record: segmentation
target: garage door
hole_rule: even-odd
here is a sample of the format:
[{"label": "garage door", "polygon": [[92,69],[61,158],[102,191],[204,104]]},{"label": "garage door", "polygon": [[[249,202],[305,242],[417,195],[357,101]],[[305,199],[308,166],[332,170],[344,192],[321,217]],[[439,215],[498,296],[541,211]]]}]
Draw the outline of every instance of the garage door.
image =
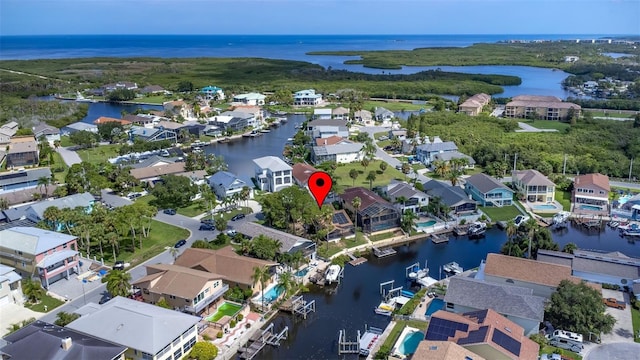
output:
[{"label": "garage door", "polygon": [[1,298],[0,299],[0,306],[7,304],[11,303],[10,302],[10,298],[7,294],[7,296],[5,296]]}]

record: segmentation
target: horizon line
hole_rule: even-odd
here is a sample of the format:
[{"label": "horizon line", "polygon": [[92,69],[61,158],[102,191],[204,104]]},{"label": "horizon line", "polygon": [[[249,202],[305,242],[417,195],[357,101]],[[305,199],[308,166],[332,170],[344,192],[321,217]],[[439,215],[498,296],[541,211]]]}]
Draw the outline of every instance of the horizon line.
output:
[{"label": "horizon line", "polygon": [[521,33],[517,34],[501,33],[465,34],[439,33],[423,34],[425,33],[385,34],[297,34],[210,34],[181,34],[171,33],[141,34],[132,33],[130,34],[12,34],[8,35],[0,34],[0,37],[37,36],[47,37],[48,36],[591,36],[595,35],[604,36],[627,36],[640,37],[638,34],[610,33]]}]

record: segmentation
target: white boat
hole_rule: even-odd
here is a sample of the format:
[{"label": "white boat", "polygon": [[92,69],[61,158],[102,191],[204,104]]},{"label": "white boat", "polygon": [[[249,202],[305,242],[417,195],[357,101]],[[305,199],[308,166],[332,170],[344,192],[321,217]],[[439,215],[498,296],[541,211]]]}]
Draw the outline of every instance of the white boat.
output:
[{"label": "white boat", "polygon": [[337,281],[338,278],[341,270],[341,266],[336,264],[328,267],[328,268],[325,275],[325,279],[328,284],[330,284],[336,281]]},{"label": "white boat", "polygon": [[482,222],[475,222],[469,227],[468,231],[468,235],[473,236],[479,236],[484,234],[486,230],[487,226],[486,223]]},{"label": "white boat", "polygon": [[516,226],[519,227],[527,222],[530,218],[529,216],[523,215],[519,215],[515,217],[513,221]]},{"label": "white boat", "polygon": [[389,303],[382,301],[374,310],[375,313],[381,315],[390,316],[392,315],[394,310],[395,310],[395,304],[393,303]]},{"label": "white boat", "polygon": [[408,279],[414,280],[421,279],[429,275],[429,270],[427,269],[420,269],[416,272],[410,272],[408,276],[410,278]]},{"label": "white boat", "polygon": [[92,99],[88,99],[86,98],[78,91],[76,95],[76,101],[79,102],[83,102],[96,103],[97,101]]},{"label": "white boat", "polygon": [[570,212],[566,211],[561,211],[553,216],[553,223],[556,224],[564,223],[569,217],[571,214]]},{"label": "white boat", "polygon": [[464,271],[462,267],[456,262],[451,262],[444,265],[443,266],[443,270],[448,273],[457,275],[462,273]]}]

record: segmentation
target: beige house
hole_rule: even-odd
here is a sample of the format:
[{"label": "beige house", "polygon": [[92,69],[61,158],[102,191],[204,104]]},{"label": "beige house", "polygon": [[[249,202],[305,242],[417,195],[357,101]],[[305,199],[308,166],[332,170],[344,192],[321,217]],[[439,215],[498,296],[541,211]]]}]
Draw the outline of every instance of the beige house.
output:
[{"label": "beige house", "polygon": [[555,188],[555,184],[537,170],[529,169],[528,170],[516,171],[512,171],[512,185],[523,195],[527,202],[535,202],[552,203],[554,200]]},{"label": "beige house", "polygon": [[537,118],[547,120],[565,120],[570,118],[573,111],[573,116],[580,116],[581,108],[579,105],[568,102],[564,102],[559,98],[552,96],[542,96],[523,95],[513,97],[511,102],[507,103],[504,112],[504,117],[519,118]]},{"label": "beige house", "polygon": [[476,116],[481,113],[484,106],[488,105],[491,100],[491,96],[487,94],[481,93],[472,96],[465,101],[461,104],[459,106],[458,110],[460,113],[464,113],[470,116]]},{"label": "beige house", "polygon": [[598,173],[579,175],[574,178],[574,183],[572,195],[573,209],[574,212],[582,212],[586,211],[590,213],[596,213],[604,215],[608,215],[609,211],[609,198],[610,186],[608,176]]},{"label": "beige house", "polygon": [[370,111],[366,110],[359,110],[354,113],[354,121],[361,124],[369,125],[372,123],[373,119],[373,115]]}]

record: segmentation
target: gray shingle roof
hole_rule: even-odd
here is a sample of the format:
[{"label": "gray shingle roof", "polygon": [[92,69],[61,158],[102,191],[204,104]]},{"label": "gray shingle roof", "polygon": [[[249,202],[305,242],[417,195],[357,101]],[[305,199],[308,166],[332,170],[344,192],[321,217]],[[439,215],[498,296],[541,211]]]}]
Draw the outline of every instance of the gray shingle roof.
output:
[{"label": "gray shingle roof", "polygon": [[423,192],[417,190],[408,184],[403,182],[393,183],[387,186],[387,194],[392,198],[397,198],[403,196],[408,199],[413,197],[420,198],[426,198],[429,196]]},{"label": "gray shingle roof", "polygon": [[339,126],[346,127],[347,122],[346,120],[334,119],[315,119],[317,120],[310,121],[307,125],[308,128],[313,128],[319,126]]},{"label": "gray shingle roof", "polygon": [[533,320],[542,321],[544,315],[545,297],[533,296],[533,289],[514,286],[491,284],[483,281],[465,277],[457,276],[450,278],[448,288],[444,300],[445,302],[481,310],[486,309],[491,309],[503,315],[513,316]]},{"label": "gray shingle roof", "polygon": [[208,180],[209,184],[220,184],[225,188],[227,188],[235,181],[237,180],[243,183],[245,182],[232,173],[225,171],[218,171],[209,177]]},{"label": "gray shingle roof", "polygon": [[554,186],[556,185],[552,182],[545,176],[538,171],[533,169],[527,169],[529,170],[515,171],[512,172],[512,177],[519,179],[522,183],[526,185],[545,186]]},{"label": "gray shingle roof", "polygon": [[416,148],[417,150],[425,152],[451,151],[453,151],[458,150],[458,149],[455,143],[450,141],[446,141],[448,142],[440,142],[424,144],[418,145]]},{"label": "gray shingle roof", "polygon": [[41,201],[30,206],[31,210],[38,216],[39,220],[43,219],[43,215],[46,209],[52,206],[56,207],[60,209],[66,208],[87,207],[91,205],[96,199],[88,192],[84,192],[86,193],[75,194],[64,197],[58,198],[59,199]]},{"label": "gray shingle roof", "polygon": [[343,143],[339,144],[322,146],[314,146],[313,151],[315,154],[320,156],[325,155],[334,155],[341,154],[354,153],[358,152],[362,149],[363,145],[362,143]]},{"label": "gray shingle roof", "polygon": [[482,193],[487,193],[495,189],[504,189],[509,191],[513,193],[513,190],[510,189],[505,185],[494,178],[483,173],[479,173],[473,175],[466,179],[466,182],[472,185]]},{"label": "gray shingle roof", "polygon": [[75,236],[60,233],[53,231],[41,229],[33,227],[14,227],[0,231],[0,246],[5,248],[17,250],[29,254],[35,255],[40,254],[48,250],[62,245],[76,238]]},{"label": "gray shingle roof", "polygon": [[467,159],[469,165],[475,165],[475,160],[470,156],[465,154],[458,151],[449,151],[441,153],[435,155],[434,158],[436,160],[449,161],[453,159],[457,159],[462,158]]},{"label": "gray shingle roof", "polygon": [[302,245],[310,245],[314,243],[310,240],[275,229],[247,221],[234,225],[234,229],[243,234],[252,238],[261,235],[261,234],[273,239],[279,240],[281,242],[280,253],[285,253],[300,247]]},{"label": "gray shingle roof", "polygon": [[292,167],[285,162],[281,159],[275,156],[265,156],[257,159],[253,159],[253,161],[256,165],[262,169],[268,169],[272,171],[277,171],[292,170]]},{"label": "gray shingle roof", "polygon": [[432,197],[439,197],[444,204],[450,207],[455,206],[461,203],[466,202],[475,203],[475,201],[470,200],[467,195],[462,188],[456,186],[452,186],[448,185],[436,180],[431,180],[423,184],[425,192]]}]

